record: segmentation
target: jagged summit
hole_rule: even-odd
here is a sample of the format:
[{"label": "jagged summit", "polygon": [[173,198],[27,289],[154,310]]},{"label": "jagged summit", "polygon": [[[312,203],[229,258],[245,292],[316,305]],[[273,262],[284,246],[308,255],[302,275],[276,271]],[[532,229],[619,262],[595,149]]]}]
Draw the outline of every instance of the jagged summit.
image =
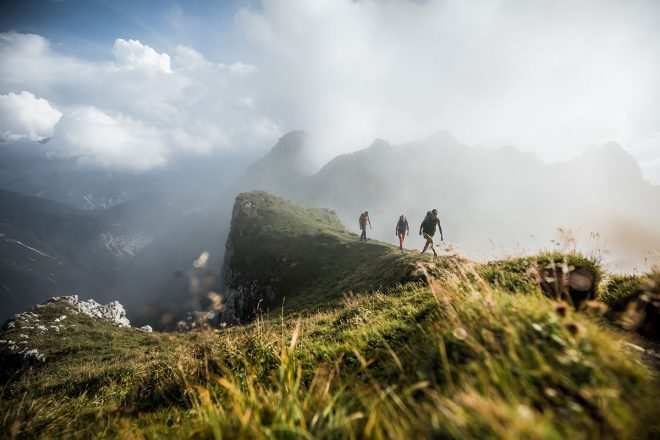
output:
[{"label": "jagged summit", "polygon": [[383,139],[377,138],[369,145],[368,149],[380,149],[391,148],[391,144],[387,141]]},{"label": "jagged summit", "polygon": [[272,168],[283,168],[305,174],[306,170],[305,168],[308,155],[307,153],[309,137],[304,131],[291,131],[281,137],[268,153],[248,168],[248,174],[266,171],[264,170],[273,171]]},{"label": "jagged summit", "polygon": [[313,172],[312,156],[309,144],[309,137],[304,131],[292,131],[281,137],[273,148],[260,159],[249,167],[243,177],[236,182],[230,192],[237,193],[243,191],[268,189],[287,196],[292,188],[299,180]]},{"label": "jagged summit", "polygon": [[305,132],[301,130],[294,130],[283,135],[267,155],[267,156],[297,154],[305,147],[305,142],[309,139],[309,135]]},{"label": "jagged summit", "polygon": [[616,142],[611,141],[599,146],[593,146],[587,149],[574,161],[573,166],[596,179],[608,182],[614,186],[621,185],[632,185],[643,180],[643,174],[641,169],[635,158],[620,145]]}]

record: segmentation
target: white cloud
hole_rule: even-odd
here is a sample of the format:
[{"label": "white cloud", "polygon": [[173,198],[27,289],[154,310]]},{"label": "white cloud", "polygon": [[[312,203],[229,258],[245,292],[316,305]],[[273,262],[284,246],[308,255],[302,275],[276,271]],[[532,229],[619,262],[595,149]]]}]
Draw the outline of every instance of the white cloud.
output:
[{"label": "white cloud", "polygon": [[[265,150],[282,134],[280,128],[260,111],[251,80],[256,67],[239,62],[229,65],[210,62],[192,48],[181,45],[175,49],[175,61],[173,66],[167,53],[162,53],[136,40],[117,39],[113,47],[108,49],[115,57],[113,62],[92,62],[61,55],[42,36],[0,32],[0,59],[8,61],[0,63],[0,94],[27,89],[55,105],[64,115],[53,131],[50,145],[58,155],[77,157],[80,162],[91,166],[114,167],[139,171],[169,165],[183,155],[207,155],[216,153],[243,150],[247,153]],[[11,118],[0,115],[0,127],[15,125]],[[50,135],[44,130],[35,132],[37,136]]]},{"label": "white cloud", "polygon": [[159,53],[147,45],[142,44],[140,41],[131,39],[126,40],[120,38],[115,40],[112,52],[116,59],[118,64],[126,67],[130,69],[155,69],[167,73],[171,73],[170,58],[168,54],[164,53]]},{"label": "white cloud", "polygon": [[194,68],[203,67],[208,64],[203,55],[194,49],[190,47],[183,45],[178,45],[175,49],[175,66],[182,68]]},{"label": "white cloud", "polygon": [[32,93],[25,91],[18,93],[10,93],[6,95],[0,95],[0,137],[6,139],[11,139],[28,138],[35,141],[44,139],[52,135],[53,129],[56,123],[60,120],[62,113],[51,106],[47,100],[35,97]]},{"label": "white cloud", "polygon": [[53,141],[56,147],[65,150],[69,156],[77,157],[81,163],[141,171],[164,166],[167,161],[170,152],[168,146],[164,141],[159,130],[121,114],[112,116],[93,107],[82,107],[68,111],[57,126]]}]

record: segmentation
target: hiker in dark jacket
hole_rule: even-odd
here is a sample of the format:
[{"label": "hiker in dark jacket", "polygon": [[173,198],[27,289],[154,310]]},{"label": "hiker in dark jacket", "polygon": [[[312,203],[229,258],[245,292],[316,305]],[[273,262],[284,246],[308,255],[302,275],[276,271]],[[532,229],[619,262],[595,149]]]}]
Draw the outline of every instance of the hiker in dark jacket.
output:
[{"label": "hiker in dark jacket", "polygon": [[368,224],[370,229],[371,229],[371,225],[368,211],[366,211],[360,215],[359,222],[360,228],[362,232],[360,238],[361,242],[362,240],[367,241],[366,232],[366,228]]},{"label": "hiker in dark jacket", "polygon": [[409,235],[409,225],[406,217],[402,214],[400,217],[396,226],[395,233],[399,239],[400,245],[400,249],[403,250],[403,243],[406,235]]},{"label": "hiker in dark jacket", "polygon": [[424,220],[421,224],[419,234],[424,236],[426,242],[424,247],[421,253],[423,254],[429,247],[433,252],[436,257],[437,255],[434,246],[434,236],[437,224],[439,229],[441,241],[443,241],[443,233],[438,216],[437,217],[438,212],[436,209],[432,209],[430,217],[428,214]]}]

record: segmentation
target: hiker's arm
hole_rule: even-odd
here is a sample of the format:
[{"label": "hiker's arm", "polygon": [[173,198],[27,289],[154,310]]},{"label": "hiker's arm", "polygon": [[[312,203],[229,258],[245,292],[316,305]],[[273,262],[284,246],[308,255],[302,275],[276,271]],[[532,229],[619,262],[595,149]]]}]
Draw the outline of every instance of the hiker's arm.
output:
[{"label": "hiker's arm", "polygon": [[424,224],[424,223],[423,221],[420,225],[419,231],[419,235],[422,235],[422,231]]},{"label": "hiker's arm", "polygon": [[409,235],[410,230],[408,221],[407,220],[405,224],[406,226],[407,235]]},{"label": "hiker's arm", "polygon": [[368,218],[368,222],[370,227],[371,230],[372,228],[372,224],[371,226],[370,218]]},{"label": "hiker's arm", "polygon": [[441,241],[444,241],[442,228],[441,226],[439,218],[437,221],[439,229]]}]

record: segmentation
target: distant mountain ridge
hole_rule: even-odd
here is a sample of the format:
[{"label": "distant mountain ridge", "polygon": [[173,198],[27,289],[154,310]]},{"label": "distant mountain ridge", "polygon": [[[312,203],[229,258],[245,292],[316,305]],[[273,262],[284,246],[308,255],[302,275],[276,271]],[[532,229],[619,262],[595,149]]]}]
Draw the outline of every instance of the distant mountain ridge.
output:
[{"label": "distant mountain ridge", "polygon": [[448,133],[440,132],[426,139],[397,146],[379,140],[366,149],[337,157],[329,162],[316,174],[302,179],[293,195],[294,200],[333,208],[350,229],[357,230],[357,215],[366,209],[377,226],[370,232],[378,239],[394,242],[393,226],[401,213],[407,215],[415,234],[407,241],[414,247],[423,245],[415,231],[427,210],[438,208],[448,242],[477,259],[491,241],[496,249],[489,254],[539,249],[557,238],[557,228],[570,229],[581,235],[582,244],[588,241],[589,232],[600,232],[602,236],[615,236],[622,231],[611,222],[615,219],[626,219],[639,231],[644,231],[649,247],[660,246],[656,226],[660,221],[660,188],[644,181],[636,161],[617,144],[612,143],[590,149],[572,161],[548,165],[529,153],[524,153],[512,147],[492,150],[461,145]]},{"label": "distant mountain ridge", "polygon": [[239,159],[230,154],[226,157],[212,156],[183,159],[166,167],[139,173],[129,170],[87,166],[78,162],[77,157],[64,157],[52,150],[49,143],[35,142],[25,139],[0,143],[0,188],[32,196],[42,197],[84,210],[107,209],[146,194],[189,194],[199,198],[212,199],[217,197],[218,188],[227,187],[240,175],[240,169],[246,164],[246,159]]},{"label": "distant mountain ridge", "polygon": [[53,296],[82,291],[90,291],[100,298],[111,294],[118,272],[134,258],[144,247],[169,230],[173,223],[189,214],[191,208],[180,202],[175,206],[158,196],[143,196],[126,205],[120,205],[111,209],[90,211],[75,209],[63,204],[38,197],[32,197],[0,189],[0,294],[2,298],[0,313],[3,317]]}]

